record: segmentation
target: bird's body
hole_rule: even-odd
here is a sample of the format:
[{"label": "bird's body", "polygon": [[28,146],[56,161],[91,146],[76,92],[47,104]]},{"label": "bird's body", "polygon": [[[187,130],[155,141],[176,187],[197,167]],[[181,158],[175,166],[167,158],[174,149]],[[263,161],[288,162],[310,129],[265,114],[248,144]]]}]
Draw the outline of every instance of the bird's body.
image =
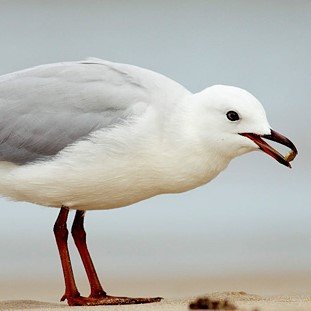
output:
[{"label": "bird's body", "polygon": [[146,123],[151,124],[155,122],[156,116],[150,115],[135,121],[129,130],[127,125],[109,130],[98,130],[86,140],[82,140],[60,152],[57,157],[20,166],[6,163],[1,164],[2,177],[0,183],[1,193],[17,200],[26,201],[48,206],[59,207],[63,205],[73,209],[107,209],[121,207],[163,193],[173,193],[185,191],[204,184],[214,177],[228,164],[224,161],[217,161],[217,167],[211,167],[206,159],[202,151],[198,150],[196,155],[189,157],[191,151],[187,145],[176,146],[174,143],[160,138],[165,132],[158,128],[155,134],[150,135],[145,131],[140,130],[146,128]]},{"label": "bird's body", "polygon": [[[207,88],[199,93],[193,94],[176,82],[160,74],[130,65],[113,63],[97,59],[90,59],[86,61],[61,63],[39,66],[0,77],[0,195],[19,201],[25,201],[61,209],[54,227],[54,231],[63,269],[66,289],[62,300],[67,299],[69,305],[91,305],[124,304],[156,302],[161,298],[133,298],[109,296],[103,290],[87,248],[84,227],[84,211],[94,209],[110,209],[125,206],[159,194],[184,192],[207,183],[224,170],[232,159],[247,152],[260,149],[288,167],[297,153],[295,146],[285,137],[271,129],[262,106],[256,98],[242,89],[220,85]],[[66,226],[69,209],[77,209],[71,232],[89,279],[91,294],[87,297],[81,297],[74,280],[67,243],[68,231]],[[273,140],[289,147],[293,151],[285,158],[261,138]]]},{"label": "bird's body", "polygon": [[201,185],[209,181],[228,165],[228,159],[220,159],[193,138],[193,124],[188,120],[192,94],[176,82],[164,76],[148,70],[133,66],[92,59],[84,62],[71,62],[45,65],[3,76],[0,80],[0,135],[1,139],[0,150],[0,194],[14,199],[31,202],[42,205],[58,207],[64,205],[74,209],[108,209],[127,205],[158,194],[185,191]]}]

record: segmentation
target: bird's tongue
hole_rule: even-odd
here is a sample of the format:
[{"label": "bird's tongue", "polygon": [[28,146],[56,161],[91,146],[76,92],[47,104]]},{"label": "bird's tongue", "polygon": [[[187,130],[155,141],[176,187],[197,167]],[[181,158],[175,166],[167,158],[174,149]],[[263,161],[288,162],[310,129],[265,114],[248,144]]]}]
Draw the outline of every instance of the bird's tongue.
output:
[{"label": "bird's tongue", "polygon": [[[271,130],[271,134],[269,135],[260,135],[252,133],[244,133],[240,134],[250,139],[256,143],[260,148],[263,151],[274,158],[280,163],[288,167],[292,167],[291,166],[289,162],[293,161],[296,156],[298,152],[296,148],[292,142],[289,139],[275,131]],[[263,138],[277,142],[290,148],[291,149],[289,153],[285,156],[284,156],[271,146],[265,142],[262,138]]]}]

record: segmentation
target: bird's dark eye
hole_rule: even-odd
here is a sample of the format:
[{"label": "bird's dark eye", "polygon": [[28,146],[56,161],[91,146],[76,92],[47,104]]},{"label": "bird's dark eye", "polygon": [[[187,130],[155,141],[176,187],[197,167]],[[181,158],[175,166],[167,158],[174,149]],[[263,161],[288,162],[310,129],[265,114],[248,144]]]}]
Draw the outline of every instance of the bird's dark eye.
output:
[{"label": "bird's dark eye", "polygon": [[226,115],[229,120],[232,121],[236,121],[240,119],[240,118],[237,112],[233,111],[228,111]]}]

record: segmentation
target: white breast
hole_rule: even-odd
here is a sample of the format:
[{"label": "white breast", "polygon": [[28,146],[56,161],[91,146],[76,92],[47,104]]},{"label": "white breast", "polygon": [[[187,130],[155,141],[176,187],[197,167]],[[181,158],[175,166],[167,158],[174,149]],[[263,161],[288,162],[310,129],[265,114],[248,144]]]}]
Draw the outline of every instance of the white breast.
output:
[{"label": "white breast", "polygon": [[162,136],[163,132],[159,127],[160,123],[155,121],[156,116],[152,113],[133,125],[120,127],[112,130],[102,130],[95,132],[90,140],[82,141],[63,150],[59,156],[48,161],[22,166],[11,166],[5,167],[2,161],[0,169],[3,173],[0,182],[1,194],[16,200],[26,201],[48,206],[58,207],[65,205],[74,209],[109,209],[129,205],[144,199],[163,193],[169,193],[186,191],[206,183],[217,175],[228,164],[226,163],[212,167],[207,154],[202,152],[196,152],[187,144],[174,146],[174,142]]},{"label": "white breast", "polygon": [[182,192],[199,186],[207,182],[219,173],[220,169],[213,169],[203,161],[206,155],[197,155],[186,148],[175,148],[167,142],[163,143],[158,135],[153,134],[159,132],[148,123],[148,133],[143,123],[151,120],[145,120],[141,123],[137,123],[130,131],[126,126],[109,132],[97,131],[91,140],[82,141],[75,145],[65,149],[59,156],[49,161],[23,166],[6,165],[2,162],[0,169],[3,173],[0,182],[0,190],[2,194],[15,200],[26,201],[48,206],[58,207],[64,205],[74,209],[109,209],[129,205],[147,198],[163,193]]}]

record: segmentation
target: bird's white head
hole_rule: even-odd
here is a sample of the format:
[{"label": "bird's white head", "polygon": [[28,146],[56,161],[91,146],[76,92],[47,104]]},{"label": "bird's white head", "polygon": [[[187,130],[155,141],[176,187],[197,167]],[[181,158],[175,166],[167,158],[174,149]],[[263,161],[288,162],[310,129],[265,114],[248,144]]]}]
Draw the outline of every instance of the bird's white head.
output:
[{"label": "bird's white head", "polygon": [[[228,159],[229,161],[235,157],[251,151],[260,149],[276,159],[276,160],[285,165],[290,167],[289,161],[293,160],[294,156],[297,154],[297,150],[291,141],[282,135],[272,130],[267,119],[265,111],[262,105],[253,95],[246,91],[236,87],[220,85],[215,85],[193,95],[194,102],[191,108],[195,120],[196,136],[202,144],[204,142],[209,150],[213,148],[214,154]],[[277,151],[265,142],[262,138],[272,140],[291,148],[291,156],[284,157]]]}]

